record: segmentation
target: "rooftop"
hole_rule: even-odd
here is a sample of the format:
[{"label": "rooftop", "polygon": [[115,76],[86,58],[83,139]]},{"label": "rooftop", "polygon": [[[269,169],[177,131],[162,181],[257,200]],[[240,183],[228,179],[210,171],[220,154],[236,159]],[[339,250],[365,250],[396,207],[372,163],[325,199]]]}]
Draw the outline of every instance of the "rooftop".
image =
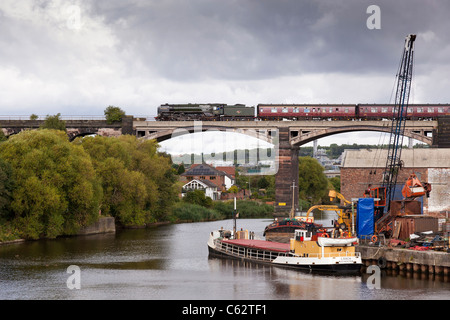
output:
[{"label": "rooftop", "polygon": [[[404,163],[404,166],[408,168],[425,168],[429,167],[436,168],[450,168],[450,149],[444,148],[425,148],[419,149],[403,149],[401,155],[401,159]],[[342,165],[343,168],[383,168],[386,166],[386,162],[388,150],[386,149],[360,149],[358,150],[345,150]]]},{"label": "rooftop", "polygon": [[181,175],[184,176],[212,176],[217,175],[221,176],[225,175],[225,172],[216,169],[206,164],[199,164],[193,167],[192,167]]}]

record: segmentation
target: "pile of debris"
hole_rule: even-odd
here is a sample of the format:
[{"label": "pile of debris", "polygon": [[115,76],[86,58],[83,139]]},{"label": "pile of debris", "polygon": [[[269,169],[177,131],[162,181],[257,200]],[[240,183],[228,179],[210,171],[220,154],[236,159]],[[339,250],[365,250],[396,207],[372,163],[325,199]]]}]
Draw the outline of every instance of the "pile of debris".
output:
[{"label": "pile of debris", "polygon": [[429,250],[442,251],[450,253],[450,251],[448,239],[443,238],[441,234],[430,231],[425,232],[417,232],[413,234],[410,234],[409,241],[404,241],[396,239],[390,239],[388,245],[389,247],[393,247],[410,249],[420,251],[425,251]]}]

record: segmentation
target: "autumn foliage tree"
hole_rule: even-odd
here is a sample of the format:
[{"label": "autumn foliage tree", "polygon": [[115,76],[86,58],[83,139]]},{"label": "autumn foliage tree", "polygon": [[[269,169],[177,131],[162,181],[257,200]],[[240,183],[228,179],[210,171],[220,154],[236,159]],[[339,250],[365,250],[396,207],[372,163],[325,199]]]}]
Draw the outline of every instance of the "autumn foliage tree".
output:
[{"label": "autumn foliage tree", "polygon": [[157,150],[158,146],[155,141],[142,141],[133,136],[124,135],[116,138],[98,137],[79,138],[70,143],[65,131],[42,129],[22,132],[0,143],[0,239],[4,238],[5,228],[25,239],[52,238],[62,235],[76,234],[80,228],[89,225],[98,220],[99,214],[116,217],[116,222],[125,226],[144,225],[151,222],[167,220],[173,204],[177,201],[176,172],[172,167],[170,158],[160,154]]},{"label": "autumn foliage tree", "polygon": [[165,219],[169,213],[172,205],[177,198],[177,191],[174,185],[176,181],[176,171],[172,168],[170,158],[164,157],[157,152],[158,145],[155,141],[145,140],[147,141],[138,140],[135,136],[124,136],[109,138],[100,136],[78,139],[75,143],[81,145],[89,154],[93,162],[94,167],[103,190],[103,201],[101,207],[102,213],[116,217],[117,221],[125,226],[142,225],[152,222]]},{"label": "autumn foliage tree", "polygon": [[10,196],[10,220],[24,238],[36,239],[42,237],[53,238],[60,235],[76,233],[80,227],[88,225],[97,219],[99,206],[101,199],[101,187],[97,181],[93,165],[89,156],[82,147],[70,143],[66,134],[62,131],[44,129],[36,131],[25,131],[11,137],[1,144],[0,155],[11,167],[11,176],[15,184]]}]

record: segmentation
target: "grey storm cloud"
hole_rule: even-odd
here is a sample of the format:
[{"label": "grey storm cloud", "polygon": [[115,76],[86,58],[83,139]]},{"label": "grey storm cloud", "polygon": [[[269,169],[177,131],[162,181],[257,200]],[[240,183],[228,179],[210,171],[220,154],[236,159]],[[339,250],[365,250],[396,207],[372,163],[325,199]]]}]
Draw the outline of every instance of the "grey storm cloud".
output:
[{"label": "grey storm cloud", "polygon": [[[130,114],[155,114],[157,105],[164,103],[213,102],[256,104],[261,103],[387,103],[406,35],[416,32],[415,85],[416,102],[436,102],[447,103],[450,99],[450,22],[447,16],[450,11],[450,2],[434,0],[315,0],[188,0],[141,1],[103,0],[1,0],[0,8],[0,114],[16,113],[67,114],[101,114],[107,105],[120,105]],[[365,11],[372,4],[378,5],[381,12],[381,30],[369,30],[365,24],[370,15]]]},{"label": "grey storm cloud", "polygon": [[438,32],[439,36],[448,41],[446,17],[450,4],[439,1],[376,1],[381,10],[381,30],[369,31],[366,26],[367,14],[366,9],[374,1],[325,1],[268,1],[264,0],[234,1],[214,1],[192,0],[188,1],[167,1],[127,3],[106,1],[95,2],[94,11],[105,18],[107,23],[114,28],[123,48],[131,48],[139,57],[146,67],[164,77],[185,81],[207,78],[222,79],[257,79],[287,75],[298,75],[304,73],[337,72],[349,73],[390,71],[397,64],[401,51],[401,42],[408,33]]}]

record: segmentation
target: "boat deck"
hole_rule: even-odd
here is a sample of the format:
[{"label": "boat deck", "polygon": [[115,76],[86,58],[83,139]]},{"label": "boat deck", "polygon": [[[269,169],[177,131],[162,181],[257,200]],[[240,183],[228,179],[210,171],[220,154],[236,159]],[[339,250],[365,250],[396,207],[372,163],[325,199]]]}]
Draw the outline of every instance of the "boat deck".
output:
[{"label": "boat deck", "polygon": [[224,244],[225,243],[251,248],[265,250],[280,252],[289,252],[290,248],[290,244],[288,243],[281,243],[262,240],[237,239],[232,239],[234,240],[223,240]]}]

